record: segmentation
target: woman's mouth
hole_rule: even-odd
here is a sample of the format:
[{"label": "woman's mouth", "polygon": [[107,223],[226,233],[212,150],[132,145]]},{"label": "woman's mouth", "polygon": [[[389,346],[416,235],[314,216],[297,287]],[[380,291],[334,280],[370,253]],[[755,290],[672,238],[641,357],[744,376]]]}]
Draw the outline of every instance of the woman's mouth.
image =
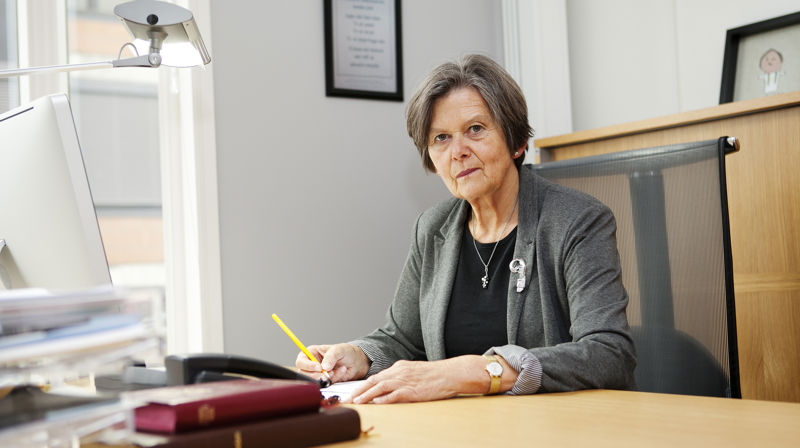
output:
[{"label": "woman's mouth", "polygon": [[466,169],[458,173],[457,178],[461,178],[470,174],[479,169],[477,168],[468,168],[470,169]]}]

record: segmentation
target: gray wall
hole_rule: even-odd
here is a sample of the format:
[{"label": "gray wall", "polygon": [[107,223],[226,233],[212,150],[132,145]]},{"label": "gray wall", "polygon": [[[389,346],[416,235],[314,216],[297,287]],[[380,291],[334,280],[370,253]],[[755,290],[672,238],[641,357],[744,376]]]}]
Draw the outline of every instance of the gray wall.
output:
[{"label": "gray wall", "polygon": [[750,0],[567,0],[567,11],[573,123],[575,131],[710,107],[718,104],[726,30],[800,10],[798,0],[764,0],[755,2]]},{"label": "gray wall", "polygon": [[[297,350],[269,317],[276,312],[306,344],[340,342],[361,336],[382,323],[410,242],[412,226],[419,212],[449,195],[436,176],[424,174],[418,156],[404,129],[404,103],[324,97],[324,50],[322,1],[311,0],[286,2],[211,2],[211,21],[213,37],[225,351],[264,358],[281,363],[293,363]],[[479,52],[501,59],[500,2],[489,0],[405,0],[402,13],[403,51],[406,100],[426,73],[437,64],[468,52]]]}]

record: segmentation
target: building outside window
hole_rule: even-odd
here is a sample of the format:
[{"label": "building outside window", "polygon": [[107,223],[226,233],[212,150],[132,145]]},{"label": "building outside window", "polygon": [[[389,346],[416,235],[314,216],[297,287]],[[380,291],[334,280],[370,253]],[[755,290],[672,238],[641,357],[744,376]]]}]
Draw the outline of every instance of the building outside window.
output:
[{"label": "building outside window", "polygon": [[[113,281],[119,286],[164,288],[163,241],[161,206],[158,100],[158,71],[133,68],[70,72],[69,77],[70,100],[84,155],[85,163]],[[131,39],[113,10],[119,0],[67,0],[68,64],[113,60],[118,57],[121,47]],[[122,57],[133,57],[133,51],[129,45],[124,49]]]}]

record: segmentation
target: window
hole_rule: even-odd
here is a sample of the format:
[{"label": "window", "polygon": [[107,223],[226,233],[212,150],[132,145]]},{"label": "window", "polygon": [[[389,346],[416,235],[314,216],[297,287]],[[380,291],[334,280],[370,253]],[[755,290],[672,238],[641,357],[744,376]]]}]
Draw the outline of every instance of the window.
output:
[{"label": "window", "polygon": [[[16,0],[0,0],[0,69],[15,68],[18,66],[17,57],[17,40],[16,17]],[[19,104],[19,91],[18,80],[15,78],[0,78],[0,112],[4,112],[18,106]]]},{"label": "window", "polygon": [[[113,281],[115,285],[164,289],[163,231],[161,205],[158,87],[160,73],[156,70],[134,69],[111,69],[70,72],[69,77],[70,99],[82,146],[86,166]],[[112,10],[119,0],[67,0],[67,24],[68,60],[70,64],[113,60],[117,58],[122,46],[131,39]],[[121,57],[134,56],[128,46]]]},{"label": "window", "polygon": [[[68,90],[113,280],[116,285],[159,290],[165,299],[168,352],[223,351],[223,345],[213,86],[213,67],[188,69],[114,69],[27,76],[0,81],[0,108],[10,108],[45,95]],[[114,6],[126,0],[74,0],[34,1],[0,0],[0,67],[33,67],[114,60],[129,36],[113,12]],[[206,45],[210,49],[211,0],[173,0],[193,12]],[[122,59],[133,55],[127,47]]]}]

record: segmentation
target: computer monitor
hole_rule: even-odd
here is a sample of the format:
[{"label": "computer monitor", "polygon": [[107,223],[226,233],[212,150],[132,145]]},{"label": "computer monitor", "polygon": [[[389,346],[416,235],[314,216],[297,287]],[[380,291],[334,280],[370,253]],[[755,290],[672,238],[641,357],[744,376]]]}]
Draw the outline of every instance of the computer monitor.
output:
[{"label": "computer monitor", "polygon": [[0,238],[5,244],[0,250],[0,289],[11,289],[37,287],[52,289],[70,289],[112,284],[77,134],[68,98],[64,93],[44,97],[0,115]]}]

